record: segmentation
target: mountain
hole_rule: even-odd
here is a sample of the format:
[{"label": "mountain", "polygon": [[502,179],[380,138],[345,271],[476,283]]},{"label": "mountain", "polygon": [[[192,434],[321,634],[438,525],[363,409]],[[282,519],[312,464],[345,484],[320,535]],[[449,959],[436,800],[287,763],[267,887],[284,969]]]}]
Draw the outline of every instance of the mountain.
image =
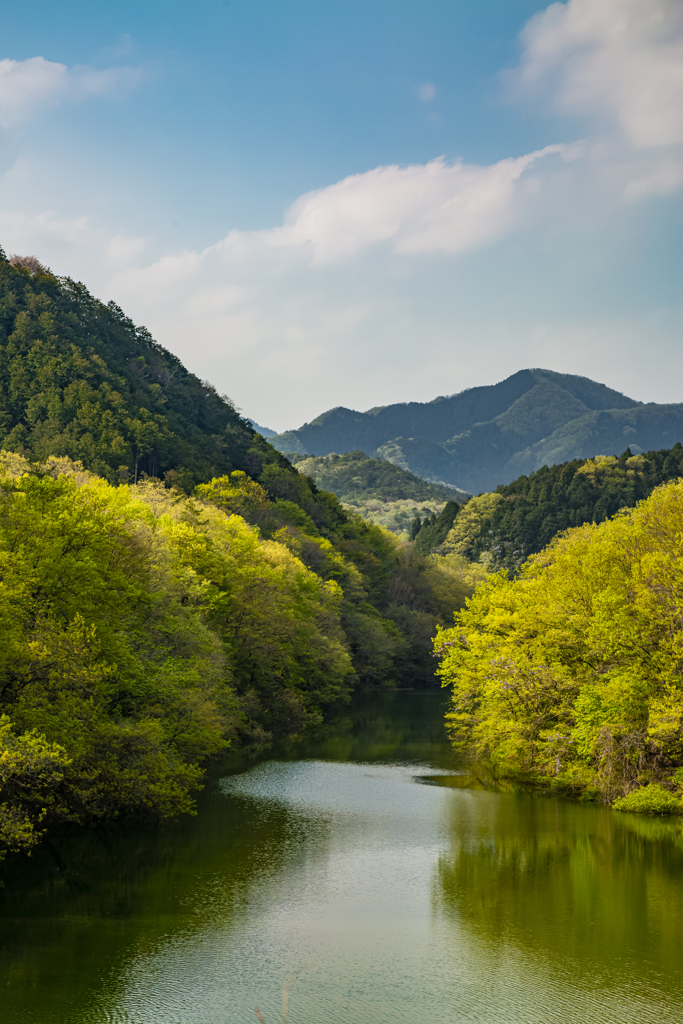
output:
[{"label": "mountain", "polygon": [[300,428],[270,437],[270,442],[282,452],[322,455],[359,449],[371,456],[383,458],[421,477],[475,493],[487,491],[547,464],[620,452],[628,445],[634,454],[683,440],[683,404],[663,405],[643,404],[588,378],[541,369],[525,369],[494,385],[473,388],[426,403],[404,403],[375,408],[363,413],[341,407],[330,410]]},{"label": "mountain", "polygon": [[266,427],[261,426],[252,419],[248,419],[247,421],[255,431],[265,438],[269,438],[276,435],[276,431]]},{"label": "mountain", "polygon": [[471,495],[456,489],[426,481],[386,460],[370,458],[361,451],[357,450],[341,455],[333,453],[323,457],[292,455],[291,460],[300,472],[314,479],[317,485],[335,494],[346,508],[397,533],[407,532],[416,517],[427,518],[439,514],[448,502],[464,503]]},{"label": "mountain", "polygon": [[137,479],[144,473],[191,490],[194,485],[236,469],[258,477],[266,464],[288,465],[216,389],[187,370],[177,357],[157,343],[145,328],[135,326],[113,302],[106,305],[93,297],[82,284],[54,276],[43,265],[11,265],[0,249],[0,447],[23,455],[33,462],[43,462],[51,455],[81,460],[88,469],[114,483]]},{"label": "mountain", "polygon": [[[347,702],[354,687],[392,685],[435,685],[431,639],[471,594],[476,577],[457,559],[430,559],[384,530],[345,510],[336,497],[299,471],[209,384],[198,379],[114,304],[99,303],[82,285],[54,275],[35,258],[7,259],[0,248],[0,766],[0,861],[6,849],[29,852],[45,830],[67,823],[100,824],[125,817],[168,817],[189,810],[202,773],[199,764],[239,739],[261,745],[278,736],[295,736]],[[349,468],[358,480],[397,492],[389,477],[400,477],[404,486],[446,498],[454,492],[415,479],[389,463],[379,462],[373,472]],[[451,500],[438,520],[446,534],[461,508]]]}]

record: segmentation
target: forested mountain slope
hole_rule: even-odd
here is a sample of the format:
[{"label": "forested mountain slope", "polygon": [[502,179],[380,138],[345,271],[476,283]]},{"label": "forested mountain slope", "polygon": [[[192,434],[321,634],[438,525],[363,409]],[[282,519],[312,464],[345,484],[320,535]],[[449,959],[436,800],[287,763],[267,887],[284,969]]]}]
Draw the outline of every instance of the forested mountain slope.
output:
[{"label": "forested mountain slope", "polygon": [[357,449],[382,457],[426,479],[443,482],[473,493],[490,490],[544,464],[621,452],[627,444],[635,454],[683,440],[683,405],[644,405],[588,378],[540,369],[522,370],[496,385],[474,388],[427,403],[402,403],[360,413],[341,408],[328,411],[299,429],[274,436],[270,441],[281,450],[319,455]]},{"label": "forested mountain slope", "polygon": [[291,455],[292,462],[300,471],[313,478],[319,486],[334,493],[347,508],[398,533],[407,532],[416,517],[429,517],[440,512],[448,501],[464,502],[470,495],[456,489],[426,481],[386,460],[370,458],[361,451],[354,451],[340,455],[333,453],[321,458]]},{"label": "forested mountain slope", "polygon": [[82,284],[14,266],[0,257],[0,446],[40,461],[53,454],[82,460],[89,469],[112,481],[133,479],[142,472],[161,477],[168,473],[186,488],[236,468],[257,475],[266,463],[287,465],[216,390],[190,373],[174,355],[158,344],[144,328],[136,327],[113,302],[106,305],[94,298]]},{"label": "forested mountain slope", "polygon": [[590,523],[602,523],[623,508],[632,507],[645,498],[660,484],[683,477],[683,446],[678,442],[673,448],[633,455],[628,448],[620,457],[604,456],[586,460],[574,460],[550,467],[545,466],[528,476],[522,476],[510,484],[498,487],[496,491],[473,498],[465,505],[443,545],[443,551],[451,551],[470,559],[489,558],[492,568],[505,568],[515,573],[527,558],[545,548],[557,534],[568,528]]},{"label": "forested mountain slope", "polygon": [[0,849],[29,850],[44,828],[60,822],[89,823],[140,814],[166,817],[191,808],[203,760],[233,741],[266,743],[275,735],[298,735],[359,686],[434,685],[430,638],[473,590],[457,559],[426,559],[382,529],[345,510],[335,496],[298,471],[219,396],[112,305],[103,306],[81,286],[39,270],[11,266],[0,252],[0,483]]},{"label": "forested mountain slope", "polygon": [[37,464],[58,457],[81,461],[86,469],[115,484],[137,481],[147,475],[186,492],[215,478],[225,481],[220,487],[222,507],[258,528],[262,535],[289,546],[308,567],[325,578],[348,579],[344,594],[346,643],[351,647],[357,677],[366,683],[432,677],[428,633],[441,613],[420,582],[421,597],[408,600],[414,615],[395,610],[392,577],[403,563],[393,539],[345,510],[333,494],[318,488],[312,479],[299,472],[220,396],[210,384],[200,381],[143,329],[137,327],[112,303],[103,305],[81,284],[44,272],[11,265],[2,254],[0,258],[0,445]]}]

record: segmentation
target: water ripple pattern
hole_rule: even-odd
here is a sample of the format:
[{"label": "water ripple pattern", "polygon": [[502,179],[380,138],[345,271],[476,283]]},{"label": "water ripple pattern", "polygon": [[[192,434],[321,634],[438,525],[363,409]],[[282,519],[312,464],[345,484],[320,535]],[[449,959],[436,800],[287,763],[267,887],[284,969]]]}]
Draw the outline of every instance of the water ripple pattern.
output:
[{"label": "water ripple pattern", "polygon": [[[437,695],[410,694],[380,698],[382,732],[362,745],[355,733],[337,738],[335,751],[346,745],[348,759],[329,757],[329,739],[311,756],[268,760],[212,782],[197,819],[157,835],[141,832],[100,853],[92,844],[81,856],[77,883],[55,873],[51,881],[52,916],[45,915],[46,888],[33,918],[27,888],[14,920],[18,941],[6,949],[5,1024],[260,1024],[515,1024],[679,1024],[683,1017],[679,934],[683,923],[683,842],[680,823],[641,820],[598,807],[461,785],[443,739],[439,756],[426,741],[420,758],[419,729],[433,737],[443,709]],[[87,867],[97,856],[103,864],[90,883]],[[372,716],[363,715],[363,729],[372,730]]]}]

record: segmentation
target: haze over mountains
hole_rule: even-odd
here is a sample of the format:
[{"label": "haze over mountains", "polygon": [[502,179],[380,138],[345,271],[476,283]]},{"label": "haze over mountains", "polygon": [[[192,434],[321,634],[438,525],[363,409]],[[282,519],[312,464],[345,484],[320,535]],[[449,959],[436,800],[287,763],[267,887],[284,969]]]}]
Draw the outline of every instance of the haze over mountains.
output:
[{"label": "haze over mountains", "polygon": [[487,491],[546,465],[603,454],[619,454],[629,447],[633,453],[670,447],[683,438],[683,404],[643,404],[589,378],[541,369],[524,369],[495,385],[471,388],[451,396],[437,398],[427,403],[401,403],[359,412],[341,407],[329,410],[298,429],[271,436],[268,441],[282,452],[318,455],[361,450],[370,456],[381,457],[425,479],[446,483],[474,493]]}]

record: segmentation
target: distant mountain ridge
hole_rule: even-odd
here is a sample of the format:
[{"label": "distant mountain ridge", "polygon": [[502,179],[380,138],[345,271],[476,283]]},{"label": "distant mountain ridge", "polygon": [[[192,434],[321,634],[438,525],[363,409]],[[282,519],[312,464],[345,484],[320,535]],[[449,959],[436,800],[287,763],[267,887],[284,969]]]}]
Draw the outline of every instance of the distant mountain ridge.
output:
[{"label": "distant mountain ridge", "polygon": [[643,404],[589,378],[542,369],[523,369],[497,384],[470,389],[426,403],[401,403],[359,412],[340,407],[325,412],[308,425],[268,438],[282,452],[323,455],[360,449],[372,457],[381,457],[423,478],[476,493],[490,490],[541,467],[579,458],[589,458],[599,454],[619,454],[629,445],[633,453],[671,446],[683,438],[683,404]]},{"label": "distant mountain ridge", "polygon": [[246,421],[252,428],[252,429],[265,438],[269,438],[275,435],[276,431],[266,427],[261,426],[252,419],[247,419]]}]

